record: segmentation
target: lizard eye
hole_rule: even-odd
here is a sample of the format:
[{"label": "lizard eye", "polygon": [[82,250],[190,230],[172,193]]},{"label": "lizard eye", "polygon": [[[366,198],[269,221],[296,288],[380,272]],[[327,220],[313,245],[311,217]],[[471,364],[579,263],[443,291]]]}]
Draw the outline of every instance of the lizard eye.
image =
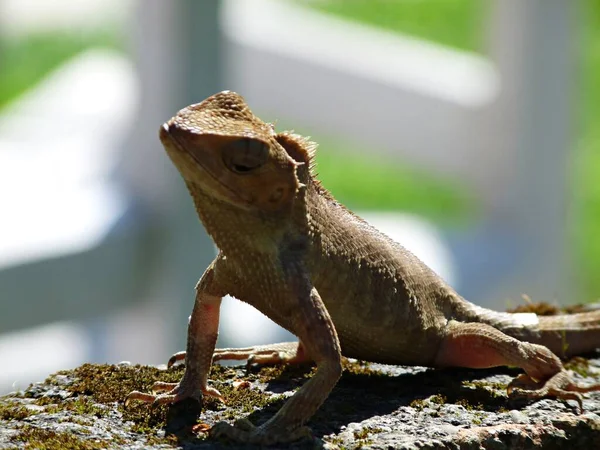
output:
[{"label": "lizard eye", "polygon": [[239,174],[246,174],[262,166],[267,160],[269,150],[266,144],[258,140],[246,138],[242,138],[234,141],[226,145],[222,150],[223,160],[226,166],[232,171]]}]

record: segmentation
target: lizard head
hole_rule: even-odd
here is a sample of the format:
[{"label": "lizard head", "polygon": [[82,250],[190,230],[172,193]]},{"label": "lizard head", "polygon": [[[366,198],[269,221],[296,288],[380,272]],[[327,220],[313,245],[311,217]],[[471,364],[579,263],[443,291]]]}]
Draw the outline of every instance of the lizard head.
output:
[{"label": "lizard head", "polygon": [[303,185],[298,179],[297,168],[304,163],[296,160],[279,144],[273,127],[257,118],[250,110],[242,97],[234,92],[225,91],[214,95],[199,103],[184,108],[160,128],[160,138],[168,154],[188,185],[195,189],[199,189],[210,196],[245,209],[255,209],[266,212],[279,211],[290,205]]}]

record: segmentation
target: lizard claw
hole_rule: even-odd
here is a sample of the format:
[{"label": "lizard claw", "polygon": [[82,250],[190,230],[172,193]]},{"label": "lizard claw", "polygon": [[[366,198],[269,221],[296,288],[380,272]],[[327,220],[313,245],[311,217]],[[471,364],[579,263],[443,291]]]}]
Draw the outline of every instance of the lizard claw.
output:
[{"label": "lizard claw", "polygon": [[257,427],[251,423],[248,419],[239,419],[232,425],[225,422],[220,422],[213,426],[210,431],[210,436],[214,438],[222,438],[241,443],[246,443],[262,445],[270,445],[287,443],[306,438],[312,439],[312,433],[308,427],[304,426],[299,427],[291,431],[284,430],[276,430],[271,427],[267,428],[265,426]]},{"label": "lizard claw", "polygon": [[169,360],[166,367],[170,368],[178,362],[186,360],[185,359],[186,355],[186,351],[181,351],[172,355]]}]

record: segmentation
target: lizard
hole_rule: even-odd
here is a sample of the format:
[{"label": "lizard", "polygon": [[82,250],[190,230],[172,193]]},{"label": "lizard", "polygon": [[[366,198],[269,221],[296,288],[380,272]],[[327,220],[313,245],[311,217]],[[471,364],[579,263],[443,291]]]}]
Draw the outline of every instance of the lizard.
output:
[{"label": "lizard", "polygon": [[[168,364],[185,361],[185,372],[179,383],[155,382],[152,394],[132,391],[125,402],[136,400],[168,405],[189,398],[201,399],[203,395],[224,399],[207,381],[212,362],[225,359],[244,360],[259,364],[293,364],[311,360],[318,367],[314,375],[265,423],[258,427],[243,419],[232,425],[220,421],[211,430],[211,436],[223,436],[240,442],[270,444],[290,442],[311,434],[305,423],[326,399],[342,374],[342,356],[387,364],[445,367],[485,368],[508,365],[524,369],[508,386],[508,392],[537,400],[547,396],[577,401],[582,410],[582,392],[600,391],[600,384],[585,387],[574,382],[559,358],[589,352],[600,346],[600,311],[544,317],[533,314],[499,313],[468,302],[423,262],[334,199],[315,175],[315,142],[292,132],[275,132],[275,127],[254,115],[241,95],[226,90],[181,110],[160,128],[159,138],[187,186],[200,220],[220,251],[197,283],[193,310],[189,320],[186,351],[173,354]],[[221,299],[227,294],[246,302],[298,337],[298,341],[236,349],[216,349]]]}]

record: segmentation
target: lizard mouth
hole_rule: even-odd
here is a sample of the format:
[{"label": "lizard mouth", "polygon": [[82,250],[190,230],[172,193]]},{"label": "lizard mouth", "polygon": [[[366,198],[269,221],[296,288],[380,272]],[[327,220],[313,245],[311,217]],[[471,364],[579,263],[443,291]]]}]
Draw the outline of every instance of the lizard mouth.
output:
[{"label": "lizard mouth", "polygon": [[236,202],[236,204],[242,203],[248,206],[252,206],[252,201],[242,196],[221,180],[205,165],[195,152],[190,150],[183,144],[182,144],[171,131],[170,121],[165,123],[160,127],[159,136],[160,139],[167,151],[167,153],[171,153],[168,148],[173,147],[178,151],[188,156],[194,160],[197,165],[201,167],[204,173],[206,174],[232,197]]}]

